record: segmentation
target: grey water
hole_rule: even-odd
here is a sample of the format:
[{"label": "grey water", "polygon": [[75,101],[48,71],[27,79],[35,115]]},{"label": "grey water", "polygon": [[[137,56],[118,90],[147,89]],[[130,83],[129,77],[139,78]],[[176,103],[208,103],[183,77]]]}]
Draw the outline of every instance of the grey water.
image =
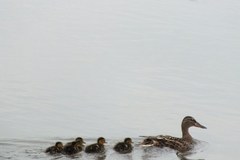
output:
[{"label": "grey water", "polygon": [[[110,0],[93,1],[89,0],[0,0],[0,159],[12,159],[16,160],[37,159],[129,159],[134,160],[179,159],[174,151],[167,149],[159,149],[147,150],[139,146],[141,135],[156,135],[163,134],[181,137],[181,121],[184,116],[190,115],[209,129],[190,128],[191,135],[200,142],[192,154],[186,156],[186,158],[212,160],[238,159],[240,137],[240,62],[240,2],[236,0],[125,0],[118,1]],[[106,156],[101,157],[91,157],[82,152],[74,157],[45,155],[44,150],[58,141],[68,142],[79,136],[83,137],[88,144],[93,143],[100,135],[108,140]],[[113,145],[126,137],[131,137],[134,141],[134,152],[127,155],[116,154],[112,149]]]}]

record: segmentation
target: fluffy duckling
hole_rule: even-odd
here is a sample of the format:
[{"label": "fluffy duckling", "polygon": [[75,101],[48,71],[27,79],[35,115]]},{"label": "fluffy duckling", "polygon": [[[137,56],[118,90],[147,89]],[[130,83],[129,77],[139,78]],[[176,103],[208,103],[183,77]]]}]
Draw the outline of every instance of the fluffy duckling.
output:
[{"label": "fluffy duckling", "polygon": [[86,147],[85,152],[88,153],[101,153],[105,151],[104,143],[106,143],[105,138],[101,137],[99,137],[97,141],[97,143],[93,144],[90,145]]},{"label": "fluffy duckling", "polygon": [[78,153],[82,151],[83,149],[83,145],[84,147],[83,142],[84,141],[75,141],[71,142],[66,144],[68,145],[64,146],[63,151],[64,154],[70,155]]},{"label": "fluffy duckling", "polygon": [[78,137],[74,140],[76,141],[69,142],[64,145],[64,147],[66,147],[73,144],[71,143],[73,142],[78,142],[83,145],[82,146],[83,148],[85,143],[82,137]]},{"label": "fluffy duckling", "polygon": [[124,142],[120,142],[115,145],[114,148],[115,151],[121,153],[122,154],[131,153],[133,148],[132,143],[133,143],[131,138],[126,138],[125,137]]},{"label": "fluffy duckling", "polygon": [[47,148],[45,152],[46,153],[53,154],[57,154],[62,152],[63,150],[63,146],[62,142],[55,142],[57,143],[53,146]]}]

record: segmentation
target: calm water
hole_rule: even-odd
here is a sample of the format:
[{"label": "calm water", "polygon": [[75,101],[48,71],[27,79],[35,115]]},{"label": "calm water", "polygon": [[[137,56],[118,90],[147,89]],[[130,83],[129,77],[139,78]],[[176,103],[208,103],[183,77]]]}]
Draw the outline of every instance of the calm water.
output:
[{"label": "calm water", "polygon": [[[182,118],[187,115],[191,115],[208,128],[207,130],[191,128],[190,132],[194,138],[200,140],[200,144],[188,158],[212,160],[239,159],[240,109],[240,15],[240,2],[236,0],[142,0],[123,0],[119,1],[107,0],[96,1],[86,0],[0,0],[0,149],[0,159],[24,160],[29,159],[72,159],[65,156],[52,157],[43,153],[44,149],[60,140],[66,142],[80,136],[87,138],[87,143],[94,142],[97,137],[102,136],[108,139],[106,159],[129,159],[133,160],[178,159],[174,151],[162,149],[158,149],[147,151],[137,145],[141,140],[140,135],[151,135],[166,134],[176,136],[181,136],[180,126]],[[129,155],[118,155],[111,149],[114,144],[127,136],[133,138],[135,142],[135,151]],[[75,159],[99,159],[99,157],[89,157],[83,153],[76,156]]]}]

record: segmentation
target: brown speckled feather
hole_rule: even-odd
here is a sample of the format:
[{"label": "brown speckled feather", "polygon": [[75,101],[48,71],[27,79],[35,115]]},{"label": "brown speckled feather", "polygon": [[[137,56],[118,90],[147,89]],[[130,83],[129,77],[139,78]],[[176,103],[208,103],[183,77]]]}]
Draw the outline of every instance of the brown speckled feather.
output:
[{"label": "brown speckled feather", "polygon": [[192,146],[191,143],[188,142],[183,140],[183,139],[170,136],[160,135],[159,136],[153,137],[148,137],[144,140],[143,144],[148,145],[150,145],[162,148],[163,147],[167,147],[177,150],[181,152],[184,152],[190,150]]},{"label": "brown speckled feather", "polygon": [[177,150],[181,152],[184,152],[190,150],[192,148],[192,144],[189,142],[185,141],[181,138],[179,138],[168,136],[160,136],[158,140],[162,145],[163,146],[171,148]]}]

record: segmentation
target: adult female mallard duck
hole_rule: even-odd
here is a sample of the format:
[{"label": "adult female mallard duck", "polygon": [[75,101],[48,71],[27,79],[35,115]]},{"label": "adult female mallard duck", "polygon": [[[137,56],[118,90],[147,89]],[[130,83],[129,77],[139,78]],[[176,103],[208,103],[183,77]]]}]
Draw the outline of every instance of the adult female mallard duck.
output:
[{"label": "adult female mallard duck", "polygon": [[194,142],[192,137],[189,133],[189,128],[193,126],[196,127],[206,129],[206,127],[197,122],[194,118],[190,116],[186,116],[182,121],[181,127],[182,129],[182,138],[178,138],[170,136],[162,135],[152,137],[150,136],[143,140],[142,145],[146,145],[160,147],[168,147],[179,151],[180,152],[185,152],[189,150],[193,147]]},{"label": "adult female mallard duck", "polygon": [[62,152],[63,150],[63,146],[62,142],[56,142],[54,146],[48,147],[45,152],[46,153],[53,154],[57,154]]},{"label": "adult female mallard duck", "polygon": [[93,144],[90,145],[86,147],[85,152],[88,153],[101,153],[105,151],[104,143],[106,143],[105,138],[101,137],[99,137],[97,141],[97,143]]},{"label": "adult female mallard duck", "polygon": [[114,150],[122,154],[131,153],[133,148],[132,143],[133,143],[131,138],[126,138],[125,137],[124,142],[120,142],[118,143],[114,146]]}]

